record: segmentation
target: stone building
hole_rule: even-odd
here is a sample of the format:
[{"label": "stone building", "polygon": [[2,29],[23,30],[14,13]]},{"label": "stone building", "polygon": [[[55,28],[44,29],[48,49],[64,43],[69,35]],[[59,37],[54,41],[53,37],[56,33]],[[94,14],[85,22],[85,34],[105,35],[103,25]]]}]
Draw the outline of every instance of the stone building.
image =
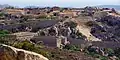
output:
[{"label": "stone building", "polygon": [[42,44],[48,47],[58,48],[62,48],[62,41],[60,37],[48,36],[38,36],[40,37],[35,37],[30,40],[32,42],[36,44]]}]

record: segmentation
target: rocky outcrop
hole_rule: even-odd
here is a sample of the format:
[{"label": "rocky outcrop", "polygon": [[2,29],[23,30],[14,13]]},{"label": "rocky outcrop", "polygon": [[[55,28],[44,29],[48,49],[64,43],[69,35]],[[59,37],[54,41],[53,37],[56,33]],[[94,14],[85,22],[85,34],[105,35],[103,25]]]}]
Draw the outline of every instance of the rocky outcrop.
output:
[{"label": "rocky outcrop", "polygon": [[91,30],[88,28],[81,26],[77,26],[77,28],[79,31],[80,32],[87,37],[88,40],[95,41],[101,41],[101,40],[93,36],[90,32]]},{"label": "rocky outcrop", "polygon": [[20,49],[15,48],[10,46],[4,45],[0,45],[0,60],[49,60],[47,58],[39,54],[33,52],[27,51]]},{"label": "rocky outcrop", "polygon": [[[78,17],[80,18],[72,19],[72,20],[78,24],[76,28],[78,31],[79,29],[79,32],[83,34],[85,36],[86,36],[88,41],[101,41],[101,40],[97,38],[90,33],[91,32],[91,28],[85,25],[85,23],[89,21],[93,21],[92,18],[88,17]],[[83,20],[82,21],[82,19],[83,19]]]}]

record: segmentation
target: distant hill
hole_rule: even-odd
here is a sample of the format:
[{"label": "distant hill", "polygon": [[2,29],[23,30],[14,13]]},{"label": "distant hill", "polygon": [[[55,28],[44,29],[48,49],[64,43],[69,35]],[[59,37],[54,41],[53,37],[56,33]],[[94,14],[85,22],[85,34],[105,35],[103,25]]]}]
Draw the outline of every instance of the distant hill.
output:
[{"label": "distant hill", "polygon": [[5,7],[10,7],[10,5],[6,4],[2,5],[0,5],[0,9],[7,8]]},{"label": "distant hill", "polygon": [[99,5],[95,7],[104,8],[113,8],[120,11],[120,5]]},{"label": "distant hill", "polygon": [[27,7],[23,7],[26,8],[38,8],[38,6],[25,6]]},{"label": "distant hill", "polygon": [[6,4],[1,5],[0,3],[0,9],[9,8],[20,8],[18,6],[14,6]]}]

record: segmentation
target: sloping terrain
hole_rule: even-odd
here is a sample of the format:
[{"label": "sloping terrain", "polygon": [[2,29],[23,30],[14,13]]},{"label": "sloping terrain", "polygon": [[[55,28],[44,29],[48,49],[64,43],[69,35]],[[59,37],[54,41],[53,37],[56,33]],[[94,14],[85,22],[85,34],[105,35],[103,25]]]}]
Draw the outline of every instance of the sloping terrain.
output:
[{"label": "sloping terrain", "polygon": [[16,24],[7,25],[3,26],[0,26],[0,30],[3,30],[1,29],[6,30],[13,32],[16,32],[21,31],[19,32],[24,31],[25,31],[26,27],[31,27],[32,28],[32,32],[35,32],[39,30],[40,29],[46,28],[54,25],[57,23],[58,23],[59,20],[47,20],[43,21],[35,21],[22,23]]},{"label": "sloping terrain", "polygon": [[119,38],[120,40],[119,36],[120,38],[119,32],[120,34],[120,17],[110,16],[106,16],[102,18],[95,21],[101,23],[101,26],[99,25],[94,26],[91,30],[91,33],[96,37],[102,40],[103,41],[112,41],[119,42],[120,41]]},{"label": "sloping terrain", "polygon": [[94,60],[96,59],[89,56],[82,52],[77,51],[79,52],[75,51],[73,51],[63,50],[51,48],[48,48],[43,50],[48,51],[52,53],[52,58],[51,56],[50,60]]},{"label": "sloping terrain", "polygon": [[93,21],[94,20],[90,17],[80,17],[72,20],[74,21],[78,24],[77,28],[79,31],[80,32],[87,37],[88,40],[97,41],[101,41],[101,40],[95,37],[90,33],[91,31],[91,27],[86,26],[85,23],[89,21]]},{"label": "sloping terrain", "polygon": [[19,49],[6,45],[0,45],[0,60],[49,60],[47,58],[39,54],[32,52],[21,49]]}]

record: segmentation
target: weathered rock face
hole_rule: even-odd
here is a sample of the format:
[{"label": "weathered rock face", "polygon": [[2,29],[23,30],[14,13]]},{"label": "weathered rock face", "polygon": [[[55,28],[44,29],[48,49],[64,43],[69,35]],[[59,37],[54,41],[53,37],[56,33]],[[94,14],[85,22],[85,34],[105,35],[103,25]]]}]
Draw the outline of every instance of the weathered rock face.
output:
[{"label": "weathered rock face", "polygon": [[47,58],[39,54],[33,52],[27,51],[21,49],[17,49],[13,47],[5,45],[0,45],[0,60],[49,60]]}]

